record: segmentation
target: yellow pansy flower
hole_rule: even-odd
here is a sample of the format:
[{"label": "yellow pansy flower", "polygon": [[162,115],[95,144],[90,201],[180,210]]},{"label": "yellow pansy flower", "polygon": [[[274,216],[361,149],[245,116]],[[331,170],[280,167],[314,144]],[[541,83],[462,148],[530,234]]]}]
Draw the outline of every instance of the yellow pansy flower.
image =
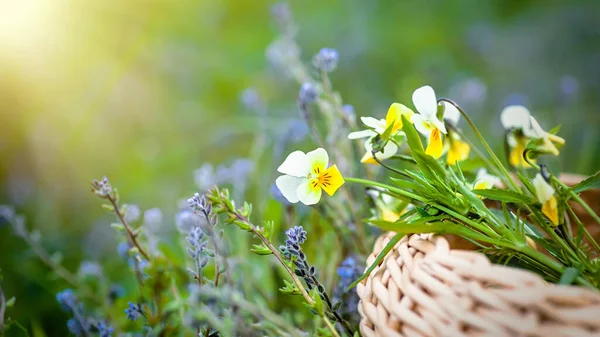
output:
[{"label": "yellow pansy flower", "polygon": [[344,184],[344,180],[336,165],[328,167],[329,161],[329,157],[326,151],[322,147],[307,153],[300,151],[292,152],[279,167],[277,171],[284,174],[276,179],[276,185],[287,200],[291,203],[296,203],[299,201],[306,205],[312,205],[318,203],[324,190],[327,194],[331,196]]}]

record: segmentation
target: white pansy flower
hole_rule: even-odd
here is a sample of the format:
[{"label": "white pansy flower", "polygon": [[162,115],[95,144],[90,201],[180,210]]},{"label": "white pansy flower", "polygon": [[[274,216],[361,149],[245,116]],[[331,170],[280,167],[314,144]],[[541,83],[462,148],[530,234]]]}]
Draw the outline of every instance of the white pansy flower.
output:
[{"label": "white pansy flower", "polygon": [[287,200],[291,203],[296,203],[299,201],[306,205],[311,205],[315,204],[320,200],[323,190],[331,196],[344,184],[344,180],[336,165],[334,165],[328,168],[329,158],[327,153],[322,147],[307,153],[300,151],[292,152],[278,168],[278,172],[284,174],[276,179],[276,185]]},{"label": "white pansy flower", "polygon": [[539,172],[533,180],[533,185],[535,189],[536,195],[537,200],[542,204],[542,213],[548,217],[554,225],[559,225],[558,212],[558,206],[557,201],[554,195],[555,189],[544,179]]},{"label": "white pansy flower", "polygon": [[485,168],[481,168],[477,173],[475,180],[473,184],[473,190],[484,189],[490,189],[500,184],[500,179],[493,175],[489,174]]},{"label": "white pansy flower", "polygon": [[443,137],[447,132],[444,123],[437,116],[437,109],[438,105],[436,96],[432,87],[428,86],[424,86],[415,90],[412,97],[413,103],[419,113],[412,115],[411,120],[418,131],[429,139],[426,153],[437,159],[442,155],[443,149]]},{"label": "white pansy flower", "polygon": [[[401,133],[402,123],[402,115],[409,120],[414,113],[410,108],[398,103],[393,103],[388,110],[386,117],[386,119],[378,119],[371,117],[361,117],[361,120],[365,126],[369,127],[370,129],[353,132],[348,135],[348,139],[355,139],[368,138],[365,142],[365,154],[360,162],[376,164],[377,163],[373,157],[372,152],[372,142],[375,137],[384,133],[386,129],[393,125],[391,131],[391,137]],[[375,154],[376,158],[380,161],[387,159],[395,155],[398,151],[398,147],[393,141],[388,140],[382,151]]]}]

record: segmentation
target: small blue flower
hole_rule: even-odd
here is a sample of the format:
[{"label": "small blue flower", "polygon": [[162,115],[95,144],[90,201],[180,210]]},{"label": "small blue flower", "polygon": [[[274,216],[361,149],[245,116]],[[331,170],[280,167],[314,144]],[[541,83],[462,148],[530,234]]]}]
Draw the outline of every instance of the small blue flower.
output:
[{"label": "small blue flower", "polygon": [[140,318],[142,312],[140,306],[131,302],[129,302],[129,306],[125,311],[128,320],[135,321]]},{"label": "small blue flower", "polygon": [[99,334],[100,337],[111,337],[114,331],[114,329],[109,325],[104,322],[99,322],[97,325],[97,327]]},{"label": "small blue flower", "polygon": [[73,289],[66,289],[62,291],[58,293],[57,292],[56,298],[62,310],[68,313],[71,313],[74,309],[76,305],[77,301],[77,299],[72,290]]},{"label": "small blue flower", "polygon": [[322,48],[313,58],[313,62],[314,66],[318,69],[326,72],[330,72],[334,71],[337,67],[339,56],[338,52],[332,48]]},{"label": "small blue flower", "polygon": [[120,242],[117,248],[117,250],[118,254],[124,259],[129,259],[129,252],[130,248],[131,248],[129,244],[125,242]]},{"label": "small blue flower", "polygon": [[69,331],[74,335],[78,337],[84,335],[85,328],[83,327],[79,321],[74,318],[72,318],[67,321],[67,326]]},{"label": "small blue flower", "polygon": [[318,93],[316,89],[313,84],[309,82],[305,82],[301,87],[300,89],[299,96],[299,100],[301,104],[307,104],[312,103],[317,100]]},{"label": "small blue flower", "polygon": [[342,280],[346,280],[354,278],[356,275],[357,267],[355,259],[351,257],[347,257],[337,269],[337,273],[340,277]]},{"label": "small blue flower", "polygon": [[307,238],[307,233],[303,228],[302,226],[294,226],[286,231],[286,235],[287,237],[286,241],[285,241],[287,245],[291,246],[296,245],[300,245],[304,243]]},{"label": "small blue flower", "polygon": [[310,130],[307,124],[304,120],[298,119],[294,119],[289,122],[288,128],[286,132],[286,135],[292,143],[296,143],[300,142],[305,139],[310,132]]},{"label": "small blue flower", "polygon": [[347,104],[342,106],[342,111],[345,116],[349,119],[354,121],[356,118],[355,110],[353,106],[351,104]]}]

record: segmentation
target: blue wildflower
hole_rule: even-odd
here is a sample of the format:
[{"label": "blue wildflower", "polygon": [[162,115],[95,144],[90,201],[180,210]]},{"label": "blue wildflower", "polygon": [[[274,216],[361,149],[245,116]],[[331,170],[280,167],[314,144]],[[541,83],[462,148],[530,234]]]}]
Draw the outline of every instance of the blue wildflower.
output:
[{"label": "blue wildflower", "polygon": [[142,314],[141,307],[137,304],[132,303],[134,302],[129,302],[129,306],[125,311],[128,320],[135,321],[139,319]]},{"label": "blue wildflower", "polygon": [[286,135],[292,143],[296,143],[300,142],[305,139],[310,132],[310,130],[307,124],[304,120],[298,119],[294,119],[289,122],[288,128],[286,132]]},{"label": "blue wildflower", "polygon": [[318,69],[326,72],[330,72],[334,71],[337,67],[339,56],[338,52],[332,48],[322,48],[313,58],[313,62],[314,66]]},{"label": "blue wildflower", "polygon": [[66,289],[62,291],[58,293],[57,292],[56,298],[62,310],[68,313],[71,313],[75,309],[77,301],[77,299],[75,295],[72,290],[73,289]]},{"label": "blue wildflower", "polygon": [[313,84],[309,82],[305,82],[301,87],[299,93],[299,100],[301,104],[307,104],[312,103],[317,100],[318,93],[316,89]]},{"label": "blue wildflower", "polygon": [[111,326],[104,322],[99,322],[97,325],[97,329],[100,337],[111,337],[114,331],[114,330]]},{"label": "blue wildflower", "polygon": [[67,321],[67,326],[69,331],[74,335],[78,337],[83,336],[85,331],[86,331],[85,327],[83,327],[80,321],[74,318],[72,318]]},{"label": "blue wildflower", "polygon": [[129,254],[130,246],[127,242],[122,242],[118,244],[117,250],[118,254],[124,259],[128,259],[130,258]]},{"label": "blue wildflower", "polygon": [[286,231],[286,234],[287,238],[285,242],[290,246],[303,244],[307,238],[307,233],[303,228],[302,226],[294,226]]}]

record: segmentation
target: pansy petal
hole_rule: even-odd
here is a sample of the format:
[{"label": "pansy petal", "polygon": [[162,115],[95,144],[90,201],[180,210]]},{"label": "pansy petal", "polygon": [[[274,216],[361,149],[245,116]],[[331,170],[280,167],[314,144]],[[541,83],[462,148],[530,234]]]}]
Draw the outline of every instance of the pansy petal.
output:
[{"label": "pansy petal", "polygon": [[348,139],[357,139],[375,136],[376,134],[374,131],[370,130],[363,130],[359,131],[353,132],[348,135]]},{"label": "pansy petal", "polygon": [[535,118],[533,116],[529,116],[530,123],[530,127],[526,128],[523,130],[525,135],[532,138],[546,138],[546,134],[547,134],[542,128]]},{"label": "pansy petal", "polygon": [[534,179],[533,183],[538,201],[542,204],[546,203],[549,200],[553,197],[555,191],[553,187],[538,173]]},{"label": "pansy petal", "polygon": [[424,136],[428,136],[431,132],[431,127],[423,115],[418,114],[414,114],[413,116],[412,114],[411,120],[413,123],[418,132],[424,135]]},{"label": "pansy petal", "polygon": [[322,148],[319,148],[306,154],[308,165],[311,172],[318,174],[323,171],[327,168],[329,162],[329,158],[328,154],[326,150]]},{"label": "pansy petal", "polygon": [[276,185],[286,199],[291,203],[297,203],[299,200],[297,193],[298,188],[302,183],[308,180],[304,178],[293,177],[288,175],[284,175],[276,178]]},{"label": "pansy petal", "polygon": [[524,130],[529,129],[530,125],[530,113],[528,109],[523,106],[519,105],[512,105],[504,108],[502,112],[500,117],[502,125],[506,129],[516,128]]},{"label": "pansy petal", "polygon": [[441,133],[446,134],[447,134],[447,131],[444,123],[440,120],[436,118],[435,118],[430,121],[435,127],[441,131]]},{"label": "pansy petal", "polygon": [[447,102],[441,102],[444,106],[444,120],[448,121],[451,125],[456,126],[457,125],[461,115],[459,111],[454,105]]},{"label": "pansy petal", "polygon": [[398,146],[393,142],[389,141],[384,147],[382,152],[380,152],[376,153],[376,155],[377,159],[382,160],[388,159],[395,155],[398,151]]},{"label": "pansy petal", "polygon": [[339,170],[336,165],[333,165],[327,169],[323,174],[324,180],[321,187],[328,195],[332,196],[345,182]]},{"label": "pansy petal", "polygon": [[381,123],[378,119],[371,117],[361,117],[361,120],[365,126],[376,129],[381,127]]},{"label": "pansy petal", "polygon": [[458,138],[453,138],[450,143],[451,143],[448,150],[447,161],[447,165],[455,165],[457,161],[462,161],[468,158],[470,152],[470,148],[469,144],[465,142]]},{"label": "pansy petal", "polygon": [[321,198],[322,192],[321,188],[312,184],[312,182],[307,180],[298,186],[297,191],[297,195],[300,201],[301,202],[306,205],[313,205],[319,202],[320,198]]},{"label": "pansy petal", "polygon": [[442,134],[440,130],[434,128],[431,133],[429,137],[429,142],[427,147],[425,153],[437,159],[442,155],[443,151],[443,143]]},{"label": "pansy petal", "polygon": [[420,114],[424,115],[428,119],[435,118],[437,111],[437,102],[434,90],[431,86],[423,86],[423,87],[416,89],[412,95],[413,103]]},{"label": "pansy petal", "polygon": [[551,198],[542,205],[542,213],[548,217],[554,225],[559,225],[558,208],[558,204],[556,199],[553,195]]},{"label": "pansy petal", "polygon": [[411,109],[407,107],[402,104],[397,103],[393,103],[388,110],[386,117],[386,128],[393,124],[392,132],[394,133],[402,128],[402,115],[409,120],[414,113]]},{"label": "pansy petal", "polygon": [[279,166],[277,170],[278,172],[296,177],[306,177],[310,172],[311,166],[309,166],[307,155],[301,151],[295,151],[290,153],[283,163]]}]

